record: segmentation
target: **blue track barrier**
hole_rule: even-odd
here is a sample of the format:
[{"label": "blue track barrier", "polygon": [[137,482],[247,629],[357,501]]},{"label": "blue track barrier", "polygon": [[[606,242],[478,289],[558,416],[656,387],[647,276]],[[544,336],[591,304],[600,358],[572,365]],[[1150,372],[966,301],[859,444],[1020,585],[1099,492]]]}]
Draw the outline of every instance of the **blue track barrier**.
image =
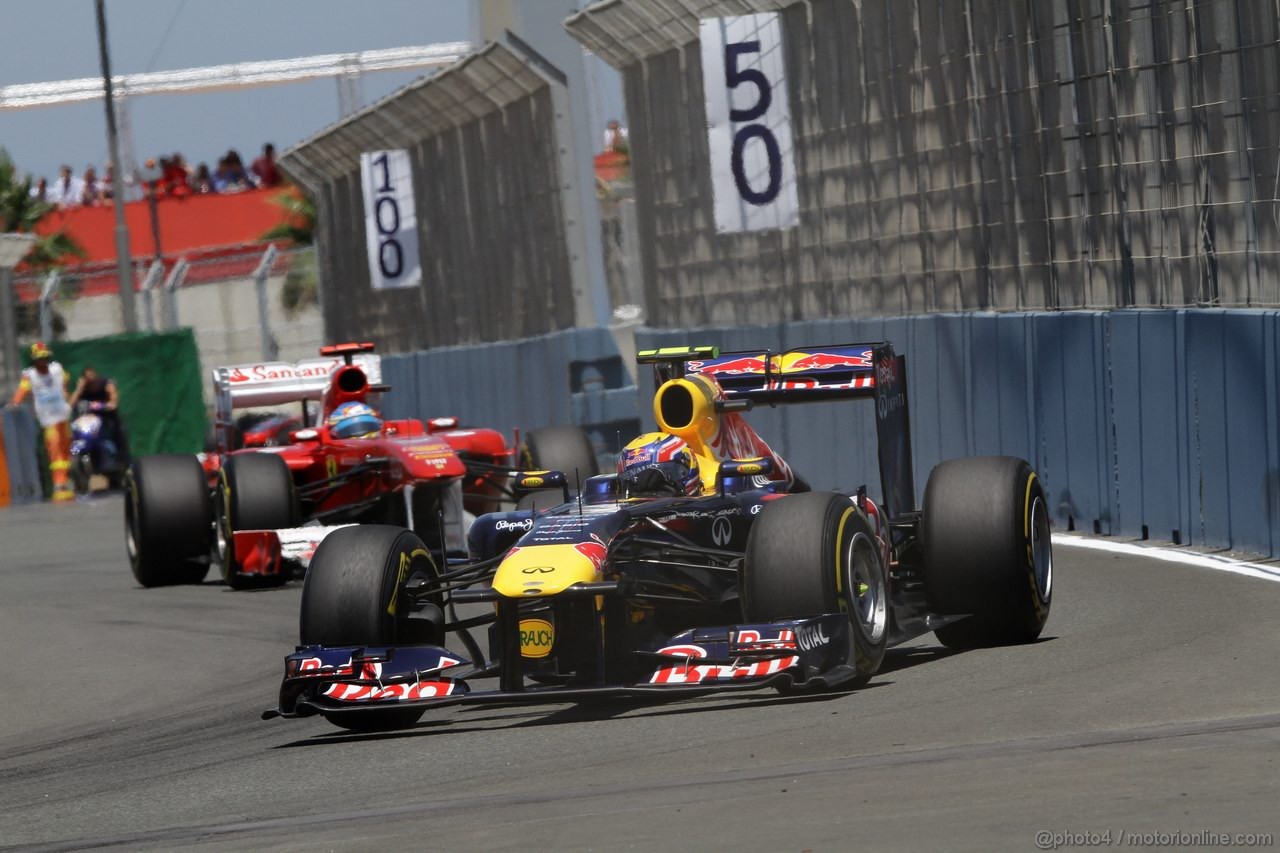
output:
[{"label": "blue track barrier", "polygon": [[[1043,477],[1057,527],[1280,556],[1280,311],[1189,309],[1074,312],[936,314],[893,319],[829,320],[729,329],[643,330],[636,335],[637,348],[691,343],[733,349],[796,347],[848,341],[888,339],[907,356],[917,497],[921,501],[930,469],[940,461],[961,456],[1007,454],[1029,459]],[[873,425],[867,406],[823,403],[824,415],[816,418],[810,406],[757,411],[750,416],[762,433],[818,488],[848,488],[863,483],[878,494]],[[639,406],[646,424],[651,382],[641,377]]]},{"label": "blue track barrier", "polygon": [[[1280,311],[1195,309],[1097,312],[956,313],[885,319],[840,319],[720,329],[636,331],[637,348],[709,343],[725,349],[788,348],[851,341],[889,340],[907,357],[917,498],[921,502],[930,469],[942,460],[971,455],[1014,455],[1028,459],[1040,471],[1058,528],[1280,555]],[[384,358],[384,379],[394,387],[383,408],[394,417],[459,416],[463,421],[511,431],[573,421],[587,428],[604,467],[609,465],[620,442],[653,425],[651,372],[640,368],[634,384],[608,330],[587,328],[505,343],[447,348]],[[852,402],[809,407],[759,407],[750,420],[817,489],[879,487],[872,413],[868,405]]]}]

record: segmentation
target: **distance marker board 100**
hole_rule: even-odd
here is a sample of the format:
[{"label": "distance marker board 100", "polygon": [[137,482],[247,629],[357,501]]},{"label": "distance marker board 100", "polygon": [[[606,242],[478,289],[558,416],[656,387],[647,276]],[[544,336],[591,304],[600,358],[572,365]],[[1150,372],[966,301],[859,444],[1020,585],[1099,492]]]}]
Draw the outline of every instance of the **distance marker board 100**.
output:
[{"label": "distance marker board 100", "polygon": [[365,211],[368,260],[372,287],[377,290],[419,286],[422,280],[410,157],[406,150],[386,150],[361,153],[361,180]]}]

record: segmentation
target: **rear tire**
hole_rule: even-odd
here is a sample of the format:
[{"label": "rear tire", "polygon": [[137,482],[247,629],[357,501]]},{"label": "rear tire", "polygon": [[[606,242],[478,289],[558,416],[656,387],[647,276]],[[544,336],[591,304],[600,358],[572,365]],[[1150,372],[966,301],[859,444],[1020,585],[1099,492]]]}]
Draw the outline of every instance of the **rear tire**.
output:
[{"label": "rear tire", "polygon": [[598,473],[598,463],[594,448],[585,431],[576,426],[553,426],[534,430],[527,433],[522,441],[520,457],[522,467],[526,470],[550,470],[563,472],[571,486],[578,488],[574,480],[583,481]]},{"label": "rear tire", "polygon": [[932,470],[926,489],[921,524],[927,594],[932,611],[943,615],[975,614],[934,631],[940,643],[950,648],[970,648],[1032,642],[1039,636],[1048,617],[1052,601],[1052,557],[1047,500],[1038,478],[1027,461],[1012,457],[979,457],[942,462]]},{"label": "rear tire", "polygon": [[767,503],[753,524],[748,540],[742,574],[742,607],[746,622],[796,618],[843,612],[849,614],[851,646],[847,662],[856,669],[855,686],[865,683],[879,669],[885,652],[889,622],[887,578],[873,530],[865,514],[847,496],[829,492],[808,492]]},{"label": "rear tire", "polygon": [[[438,577],[435,565],[423,541],[408,529],[381,525],[364,525],[336,530],[321,542],[308,568],[302,595],[299,631],[301,645],[346,646],[390,646],[404,641],[407,606],[398,598],[401,587],[416,574]],[[359,714],[326,715],[326,719],[340,727],[362,732],[381,731],[412,726],[425,712],[420,708],[375,709]]]},{"label": "rear tire", "polygon": [[234,530],[278,530],[298,526],[297,498],[292,476],[284,460],[275,454],[250,452],[225,456],[220,476],[218,495],[218,555],[221,561],[224,581],[234,589],[257,588],[282,585],[289,579],[286,573],[256,576],[239,574],[239,565],[231,551]]},{"label": "rear tire", "polygon": [[143,457],[134,461],[125,477],[126,500],[125,504],[126,546],[134,576],[143,587],[200,583],[208,572],[207,561],[213,537],[213,512],[210,492],[203,468],[194,455],[169,454]]},{"label": "rear tire", "polygon": [[75,492],[79,496],[86,496],[90,494],[91,488],[91,479],[93,472],[92,462],[88,454],[81,454],[73,457],[71,465],[71,476]]}]

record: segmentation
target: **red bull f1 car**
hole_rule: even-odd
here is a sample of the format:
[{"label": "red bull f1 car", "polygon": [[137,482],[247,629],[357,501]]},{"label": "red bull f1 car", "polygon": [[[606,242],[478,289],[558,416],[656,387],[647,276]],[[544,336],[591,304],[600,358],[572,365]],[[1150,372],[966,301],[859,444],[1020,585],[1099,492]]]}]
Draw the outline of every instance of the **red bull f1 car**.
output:
[{"label": "red bull f1 car", "polygon": [[[790,691],[857,686],[875,675],[888,647],[933,631],[944,645],[955,647],[1031,642],[1044,627],[1052,601],[1052,552],[1044,488],[1026,461],[1002,456],[952,460],[934,467],[917,510],[910,451],[905,360],[885,342],[783,352],[721,353],[714,348],[671,348],[640,353],[639,362],[653,365],[658,383],[652,409],[660,432],[643,436],[623,449],[617,474],[591,477],[573,500],[561,471],[523,472],[516,484],[539,495],[559,489],[542,507],[482,515],[469,530],[470,560],[439,565],[421,539],[403,527],[369,526],[340,530],[320,543],[307,575],[301,603],[301,644],[287,659],[278,705],[264,717],[320,715],[348,730],[378,730],[412,725],[427,708],[457,703],[571,701],[597,697],[674,697],[770,686]],[[866,398],[875,404],[882,500],[876,503],[862,487],[843,492],[812,492],[742,416],[754,406]],[[473,632],[488,630],[487,655]]]},{"label": "red bull f1 car", "polygon": [[[372,344],[344,344],[321,348],[320,357],[295,364],[269,363],[215,369],[217,453],[141,457],[131,468],[126,481],[126,544],[134,576],[144,586],[200,582],[214,564],[231,587],[242,588],[283,583],[303,568],[323,537],[348,524],[388,522],[414,530],[440,561],[451,552],[465,553],[465,528],[472,517],[491,512],[513,497],[509,479],[521,463],[580,469],[585,477],[596,472],[595,452],[584,432],[572,426],[533,430],[515,447],[495,429],[461,429],[457,418],[382,420],[373,407],[382,393],[381,366]],[[297,420],[277,415],[242,448],[232,450],[237,436],[236,408],[300,404]]]}]

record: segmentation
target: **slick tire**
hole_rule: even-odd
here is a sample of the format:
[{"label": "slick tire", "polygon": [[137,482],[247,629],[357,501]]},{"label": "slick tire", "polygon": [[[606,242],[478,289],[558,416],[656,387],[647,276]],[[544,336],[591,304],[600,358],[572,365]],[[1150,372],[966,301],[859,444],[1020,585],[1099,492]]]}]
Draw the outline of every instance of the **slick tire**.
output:
[{"label": "slick tire", "polygon": [[946,647],[959,649],[1033,642],[1041,634],[1052,604],[1052,557],[1048,507],[1040,480],[1026,461],[1012,457],[979,457],[946,461],[933,468],[926,487],[921,524],[926,592],[931,610],[941,615],[974,614],[936,630],[936,637]]},{"label": "slick tire", "polygon": [[584,480],[598,473],[598,463],[592,443],[584,430],[575,426],[553,426],[530,431],[524,436],[520,450],[520,463],[524,470],[551,470],[563,472],[568,482],[575,490],[578,486],[574,479]]},{"label": "slick tire", "polygon": [[141,585],[148,588],[176,584],[192,584],[201,582],[208,571],[208,557],[213,537],[213,513],[211,496],[203,468],[195,455],[169,454],[142,457],[134,461],[125,476],[125,512],[126,546],[133,574]]},{"label": "slick tire", "polygon": [[[409,635],[406,603],[400,600],[400,588],[416,575],[437,578],[436,567],[423,541],[408,529],[381,525],[363,525],[336,530],[321,542],[309,566],[302,593],[299,634],[302,645],[347,646],[386,646],[409,642],[421,642],[423,638]],[[359,714],[326,715],[334,725],[356,731],[382,731],[412,726],[422,715],[422,708],[374,710]]]},{"label": "slick tire", "polygon": [[848,661],[856,670],[855,687],[864,683],[877,672],[885,654],[889,622],[887,576],[873,530],[865,514],[846,496],[829,492],[808,492],[768,502],[755,521],[748,539],[743,568],[741,590],[744,618],[750,622],[795,618],[843,612],[849,614],[851,646]]},{"label": "slick tire", "polygon": [[286,573],[258,576],[242,575],[232,552],[233,530],[275,530],[295,527],[298,523],[297,497],[291,473],[282,458],[272,453],[244,453],[226,456],[221,471],[217,495],[218,535],[217,546],[224,581],[234,589],[258,588],[281,585],[289,580]]}]

